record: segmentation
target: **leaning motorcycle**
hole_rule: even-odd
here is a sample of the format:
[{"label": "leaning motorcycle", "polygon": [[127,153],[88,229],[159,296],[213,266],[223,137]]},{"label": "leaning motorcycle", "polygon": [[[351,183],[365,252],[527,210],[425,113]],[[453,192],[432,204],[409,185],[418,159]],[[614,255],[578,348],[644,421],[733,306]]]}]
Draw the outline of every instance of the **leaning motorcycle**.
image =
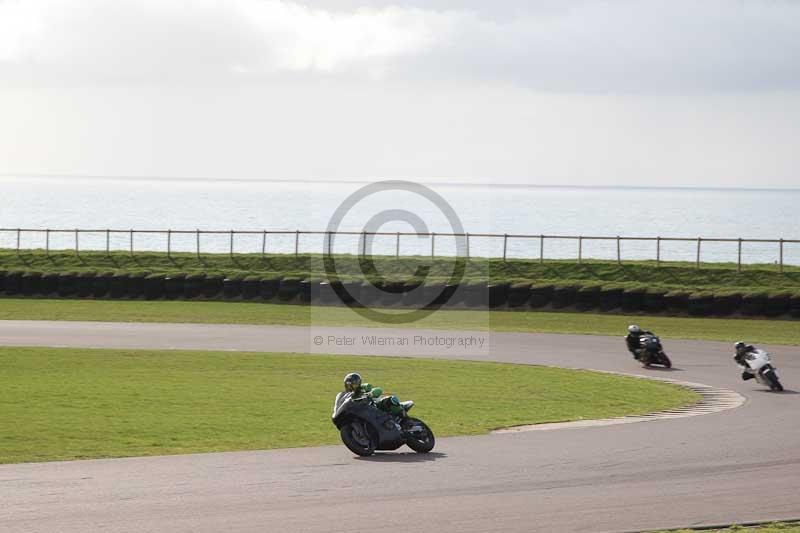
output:
[{"label": "leaning motorcycle", "polygon": [[753,375],[758,383],[769,387],[771,390],[780,392],[784,390],[778,376],[776,368],[771,363],[771,359],[769,353],[760,349],[758,349],[753,352],[747,353],[745,356],[746,365],[738,364],[742,371]]},{"label": "leaning motorcycle", "polygon": [[655,335],[647,334],[640,337],[640,350],[637,357],[646,368],[654,364],[662,365],[666,368],[671,368],[672,364],[670,359],[664,351],[660,339]]},{"label": "leaning motorcycle", "polygon": [[423,421],[407,416],[407,412],[413,407],[414,401],[406,401],[401,403],[404,412],[403,416],[396,416],[378,409],[372,396],[365,395],[354,398],[352,392],[340,392],[336,397],[333,410],[332,421],[339,430],[342,441],[349,450],[360,456],[370,456],[377,450],[395,450],[404,445],[419,453],[431,452],[435,444],[434,434]]}]

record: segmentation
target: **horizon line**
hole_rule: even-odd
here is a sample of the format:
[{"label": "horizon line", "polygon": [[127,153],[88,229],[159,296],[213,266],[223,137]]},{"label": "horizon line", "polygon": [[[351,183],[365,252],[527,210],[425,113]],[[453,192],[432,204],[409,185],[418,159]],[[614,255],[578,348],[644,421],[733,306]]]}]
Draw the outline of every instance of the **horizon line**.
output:
[{"label": "horizon line", "polygon": [[[183,182],[199,181],[204,182],[265,183],[338,184],[368,184],[383,181],[397,180],[396,178],[358,179],[303,179],[269,178],[194,176],[95,175],[89,174],[16,173],[0,173],[1,178],[69,179],[128,181],[141,180]],[[800,191],[800,187],[771,187],[711,185],[707,186],[669,185],[618,185],[602,184],[594,185],[572,184],[491,183],[466,181],[431,181],[427,178],[421,179],[406,179],[402,181],[414,181],[426,185],[452,187],[483,187],[516,188],[567,189],[590,189],[685,190],[755,191]]]}]

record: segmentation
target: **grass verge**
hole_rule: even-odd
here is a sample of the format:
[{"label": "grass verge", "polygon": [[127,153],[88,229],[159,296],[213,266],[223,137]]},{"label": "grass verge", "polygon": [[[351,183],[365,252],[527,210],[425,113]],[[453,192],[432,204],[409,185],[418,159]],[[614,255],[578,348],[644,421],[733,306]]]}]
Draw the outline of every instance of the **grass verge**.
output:
[{"label": "grass verge", "polygon": [[[624,335],[628,324],[637,322],[667,338],[731,341],[743,339],[751,342],[800,345],[800,321],[774,321],[759,319],[727,319],[668,317],[560,312],[441,310],[424,319],[405,326],[438,329],[463,330],[486,330],[514,332],[563,333],[602,335]],[[138,301],[88,300],[0,299],[0,319],[39,320],[69,320],[92,321],[295,325],[348,326],[385,326],[362,317],[345,307],[337,307],[228,302]]]},{"label": "grass verge", "polygon": [[[777,522],[775,523],[749,527],[743,526],[733,526],[729,528],[708,530],[708,529],[701,530],[707,533],[719,533],[736,532],[747,533],[751,532],[768,533],[800,533],[800,523],[785,523]],[[683,530],[669,530],[661,533],[695,533],[699,530],[691,529]]]},{"label": "grass verge", "polygon": [[[463,269],[464,281],[572,283],[581,286],[611,285],[620,288],[647,287],[651,289],[680,290],[692,292],[717,292],[734,290],[745,295],[767,292],[800,294],[800,267],[786,265],[781,273],[776,264],[743,265],[740,272],[734,263],[702,263],[698,269],[694,263],[677,262],[631,261],[620,264],[613,261],[585,260],[579,264],[572,260],[539,260],[471,258]],[[81,252],[79,256],[67,251],[54,251],[47,255],[41,250],[25,250],[18,254],[12,250],[0,250],[0,270],[49,273],[86,272],[114,272],[166,274],[251,275],[276,278],[328,279],[321,254],[306,254],[298,256],[286,254],[204,254],[199,257],[190,253],[166,253],[144,252],[132,256],[127,252]],[[455,258],[401,257],[374,256],[367,262],[354,255],[336,255],[336,273],[342,279],[364,279],[365,273],[379,274],[388,280],[413,280],[422,267],[427,273],[427,282],[448,280],[455,265]]]},{"label": "grass verge", "polygon": [[386,391],[417,401],[416,414],[427,422],[439,436],[480,434],[504,426],[638,414],[689,404],[699,399],[693,392],[668,384],[591,372],[511,364],[369,357],[212,352],[60,349],[51,348],[0,348],[0,463],[295,447],[339,443],[338,433],[329,418],[333,400],[345,372],[356,370]]}]

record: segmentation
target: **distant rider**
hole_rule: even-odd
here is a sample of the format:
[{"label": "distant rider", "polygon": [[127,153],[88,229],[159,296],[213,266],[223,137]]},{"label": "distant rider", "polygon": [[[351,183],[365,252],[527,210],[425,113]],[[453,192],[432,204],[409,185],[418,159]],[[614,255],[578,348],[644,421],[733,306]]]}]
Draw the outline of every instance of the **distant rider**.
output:
[{"label": "distant rider", "polygon": [[380,409],[395,416],[401,417],[405,415],[405,410],[397,397],[393,395],[381,397],[382,391],[381,387],[374,387],[367,383],[362,383],[362,377],[357,373],[348,373],[344,379],[344,388],[346,392],[351,392],[353,398],[357,399],[362,397],[369,396],[375,399],[376,406]]},{"label": "distant rider", "polygon": [[752,379],[755,377],[749,370],[749,365],[747,361],[747,356],[757,351],[756,347],[752,345],[748,345],[741,341],[740,341],[735,344],[735,351],[734,360],[740,365],[744,366],[746,368],[742,373],[742,380],[747,380]]},{"label": "distant rider", "polygon": [[640,338],[644,335],[653,335],[651,331],[642,330],[640,326],[633,324],[628,326],[628,334],[625,338],[628,349],[635,359],[639,359],[642,350],[640,342]]}]

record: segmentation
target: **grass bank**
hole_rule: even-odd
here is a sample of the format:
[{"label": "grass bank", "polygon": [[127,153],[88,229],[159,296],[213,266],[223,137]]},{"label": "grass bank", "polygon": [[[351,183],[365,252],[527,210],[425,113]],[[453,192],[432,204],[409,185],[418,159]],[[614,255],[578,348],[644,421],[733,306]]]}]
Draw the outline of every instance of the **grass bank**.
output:
[{"label": "grass bank", "polygon": [[416,412],[439,436],[480,434],[496,428],[514,425],[638,414],[689,404],[699,399],[694,393],[672,385],[598,373],[509,364],[368,357],[211,352],[53,349],[49,348],[0,348],[0,463],[294,447],[339,443],[338,433],[329,420],[332,403],[346,372],[357,370],[372,383],[417,402]]},{"label": "grass bank", "polygon": [[[657,332],[665,338],[731,341],[745,339],[750,342],[800,345],[800,321],[666,317],[634,315],[528,311],[522,312],[456,310],[441,310],[423,319],[403,326],[435,329],[609,335],[623,335],[629,323],[638,323]],[[241,324],[305,326],[309,325],[382,327],[386,324],[373,322],[344,307],[289,305],[258,303],[223,302],[68,300],[23,299],[0,299],[0,320],[70,320],[91,321]]]},{"label": "grass bank", "polygon": [[[695,291],[712,291],[735,290],[746,294],[766,291],[800,293],[800,267],[786,266],[781,274],[776,265],[743,265],[741,273],[732,263],[702,263],[698,269],[693,263],[641,261],[617,262],[586,260],[580,264],[572,260],[510,260],[471,258],[462,271],[464,281],[574,283],[582,286],[609,285],[622,288],[646,287]],[[78,257],[72,252],[51,252],[48,257],[42,250],[26,250],[18,254],[11,250],[0,250],[0,270],[49,273],[88,272],[167,274],[172,275],[189,275],[194,274],[309,279],[327,279],[322,255],[205,254],[200,257],[185,253],[138,253],[133,256],[126,252],[81,252]],[[454,264],[454,258],[400,257],[375,256],[369,264],[352,255],[336,256],[336,272],[341,279],[363,279],[365,270],[368,274],[379,274],[388,280],[409,281],[417,279],[420,266],[428,270],[427,282],[443,282],[449,280]]]}]

